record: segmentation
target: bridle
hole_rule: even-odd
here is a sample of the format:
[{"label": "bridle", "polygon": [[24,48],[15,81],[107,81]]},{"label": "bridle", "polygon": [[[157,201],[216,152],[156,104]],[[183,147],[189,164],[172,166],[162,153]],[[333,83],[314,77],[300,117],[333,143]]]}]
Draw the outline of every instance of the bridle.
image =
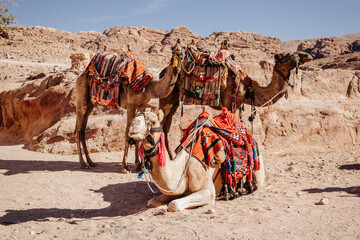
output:
[{"label": "bridle", "polygon": [[144,163],[146,168],[150,171],[152,170],[152,165],[150,159],[151,158],[157,155],[159,151],[159,143],[161,139],[160,137],[155,143],[154,137],[153,137],[155,132],[161,132],[163,131],[162,127],[152,127],[152,123],[151,122],[148,118],[145,113],[141,112],[137,114],[139,115],[137,116],[143,116],[146,124],[147,125],[147,129],[145,135],[146,136],[145,138],[147,142],[153,147],[147,150],[144,149]]},{"label": "bridle", "polygon": [[294,53],[294,57],[291,58],[281,62],[275,64],[274,69],[287,83],[293,90],[294,86],[294,85],[291,84],[289,80],[289,77],[285,76],[285,75],[283,72],[282,73],[278,67],[289,62],[291,62],[295,64],[296,70],[296,74],[298,74],[299,62],[299,57],[296,51]]}]

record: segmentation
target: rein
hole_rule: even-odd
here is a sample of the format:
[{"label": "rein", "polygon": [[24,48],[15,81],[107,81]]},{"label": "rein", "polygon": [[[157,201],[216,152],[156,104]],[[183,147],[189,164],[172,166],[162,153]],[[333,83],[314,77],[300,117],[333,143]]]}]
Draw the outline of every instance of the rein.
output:
[{"label": "rein", "polygon": [[291,62],[295,63],[296,69],[296,74],[298,74],[299,62],[297,53],[295,50],[294,55],[294,57],[283,62],[282,62],[275,64],[274,69],[287,83],[293,90],[294,86],[289,81],[289,77],[285,76],[283,72],[281,72],[279,68],[276,66],[282,65],[286,63]]}]

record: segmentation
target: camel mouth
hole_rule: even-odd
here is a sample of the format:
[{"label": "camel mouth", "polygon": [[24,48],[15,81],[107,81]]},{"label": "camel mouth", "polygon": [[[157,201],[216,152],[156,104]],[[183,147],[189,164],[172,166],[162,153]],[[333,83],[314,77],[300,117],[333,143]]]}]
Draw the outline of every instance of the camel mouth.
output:
[{"label": "camel mouth", "polygon": [[300,54],[299,52],[300,58],[300,62],[303,63],[309,62],[313,60],[313,57],[309,54],[305,52],[301,52]]},{"label": "camel mouth", "polygon": [[133,140],[138,141],[142,139],[142,134],[141,133],[129,132],[128,136],[130,137],[128,138],[135,139]]}]

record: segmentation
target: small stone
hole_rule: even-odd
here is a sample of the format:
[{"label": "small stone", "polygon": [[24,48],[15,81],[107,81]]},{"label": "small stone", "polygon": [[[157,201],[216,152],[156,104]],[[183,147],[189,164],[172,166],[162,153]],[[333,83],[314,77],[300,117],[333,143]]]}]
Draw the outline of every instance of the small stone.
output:
[{"label": "small stone", "polygon": [[159,206],[161,207],[157,207],[154,213],[155,216],[161,215],[165,215],[167,211],[167,206]]},{"label": "small stone", "polygon": [[106,224],[105,224],[101,227],[104,228],[109,229],[110,227],[110,225]]},{"label": "small stone", "polygon": [[206,212],[206,214],[214,214],[215,212],[216,211],[212,208],[209,208]]},{"label": "small stone", "polygon": [[35,234],[35,231],[31,231],[30,234],[33,235]]},{"label": "small stone", "polygon": [[318,205],[325,205],[329,204],[329,199],[325,198],[322,198],[318,203]]},{"label": "small stone", "polygon": [[360,188],[352,188],[350,191],[351,194],[356,194],[360,192]]},{"label": "small stone", "polygon": [[144,221],[147,220],[143,217],[140,217],[139,219],[140,221]]}]

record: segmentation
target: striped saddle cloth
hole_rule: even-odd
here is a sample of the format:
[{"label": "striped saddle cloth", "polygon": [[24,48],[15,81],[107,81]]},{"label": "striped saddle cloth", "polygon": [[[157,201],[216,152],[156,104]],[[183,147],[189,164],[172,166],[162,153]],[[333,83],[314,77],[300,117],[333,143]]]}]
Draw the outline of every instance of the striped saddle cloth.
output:
[{"label": "striped saddle cloth", "polygon": [[136,58],[133,52],[129,51],[129,52],[118,55],[108,52],[102,52],[95,55],[90,62],[85,71],[87,72],[90,77],[90,94],[91,100],[95,105],[112,106],[120,105],[119,104],[121,81],[126,81],[132,91],[139,94],[153,78],[149,70],[145,67],[144,63]]}]

